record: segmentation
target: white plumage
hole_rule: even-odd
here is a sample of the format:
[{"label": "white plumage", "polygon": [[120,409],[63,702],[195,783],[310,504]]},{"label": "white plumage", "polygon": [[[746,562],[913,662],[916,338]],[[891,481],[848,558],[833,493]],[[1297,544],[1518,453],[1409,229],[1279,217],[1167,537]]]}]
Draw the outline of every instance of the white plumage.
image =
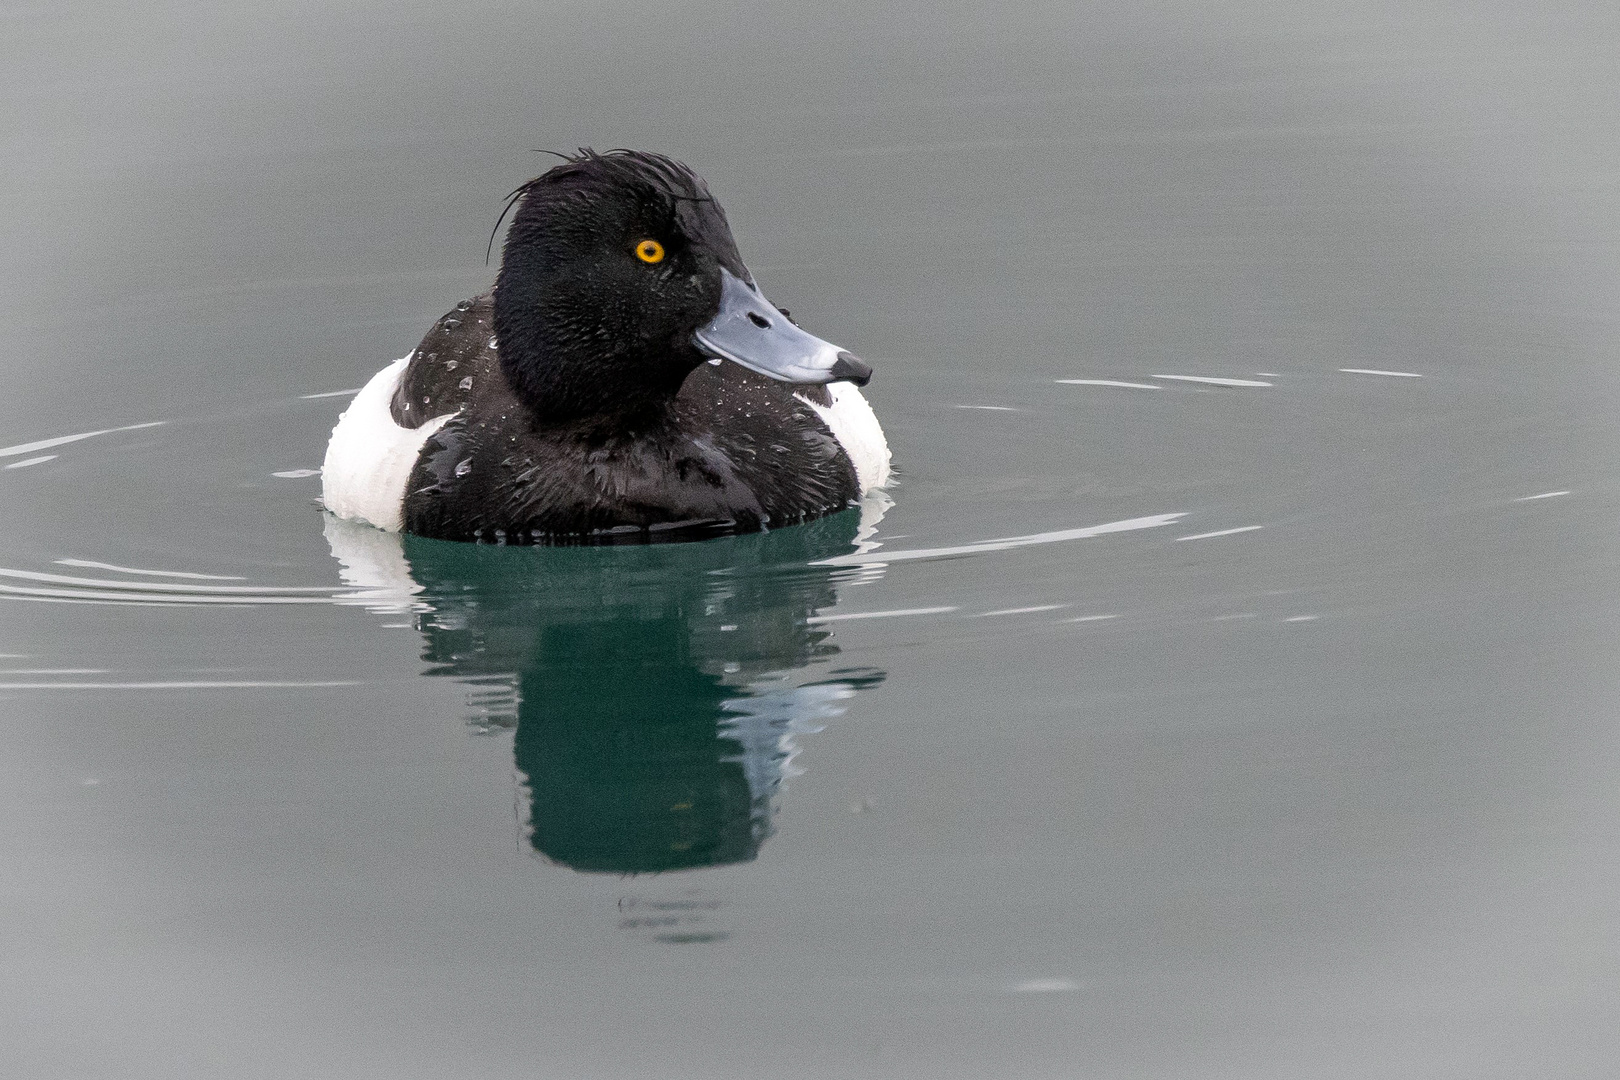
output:
[{"label": "white plumage", "polygon": [[826,386],[831,398],[831,406],[822,406],[801,396],[800,400],[813,408],[848,454],[855,468],[863,496],[873,490],[885,486],[890,478],[891,454],[881,427],[870,405],[854,384],[839,382]]},{"label": "white plumage", "polygon": [[339,517],[362,521],[391,532],[402,531],[405,489],[424,443],[455,414],[439,416],[414,429],[402,427],[393,421],[390,405],[398,383],[412,357],[408,355],[378,372],[357,394],[334,428],[322,468],[324,506]]}]

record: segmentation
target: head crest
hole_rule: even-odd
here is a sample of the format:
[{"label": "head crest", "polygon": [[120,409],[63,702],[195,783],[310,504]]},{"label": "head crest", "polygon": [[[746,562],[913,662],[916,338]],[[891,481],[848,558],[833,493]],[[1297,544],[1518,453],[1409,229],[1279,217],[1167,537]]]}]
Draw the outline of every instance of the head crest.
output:
[{"label": "head crest", "polygon": [[640,184],[672,202],[714,202],[702,179],[684,165],[660,154],[621,148],[599,153],[587,147],[570,154],[547,150],[534,150],[562,158],[562,163],[519,186],[510,193],[491,233],[486,251],[486,265],[492,254],[493,242],[507,215],[528,196],[541,188],[564,185],[573,182],[611,182]]}]

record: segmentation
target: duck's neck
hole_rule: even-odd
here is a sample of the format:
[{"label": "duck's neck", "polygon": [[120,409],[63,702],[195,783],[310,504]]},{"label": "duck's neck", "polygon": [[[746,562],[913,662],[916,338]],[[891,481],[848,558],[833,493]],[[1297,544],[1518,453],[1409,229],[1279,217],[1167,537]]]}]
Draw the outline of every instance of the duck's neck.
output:
[{"label": "duck's neck", "polygon": [[547,315],[539,305],[503,305],[500,289],[496,291],[493,319],[501,368],[510,386],[540,424],[551,425],[581,425],[622,432],[641,430],[663,423],[687,375],[705,359],[689,342],[618,340],[566,319]]}]

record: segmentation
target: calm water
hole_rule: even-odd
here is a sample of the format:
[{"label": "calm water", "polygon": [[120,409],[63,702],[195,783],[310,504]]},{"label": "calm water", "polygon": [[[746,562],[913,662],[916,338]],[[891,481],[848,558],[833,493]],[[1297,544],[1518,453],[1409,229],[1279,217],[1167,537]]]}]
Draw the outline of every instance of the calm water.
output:
[{"label": "calm water", "polygon": [[[0,371],[0,1072],[17,1077],[1607,1077],[1620,1057],[1619,499],[1612,420],[1620,403],[1620,19],[1611,5],[1157,5],[1148,12],[779,5],[264,4],[225,13],[187,4],[3,3],[0,81]],[[660,548],[508,550],[395,538],[325,520],[314,502],[325,438],[351,391],[491,277],[483,247],[505,192],[547,164],[528,149],[588,144],[668,151],[708,177],[768,293],[878,367],[870,392],[901,470],[891,499],[799,530]]]}]

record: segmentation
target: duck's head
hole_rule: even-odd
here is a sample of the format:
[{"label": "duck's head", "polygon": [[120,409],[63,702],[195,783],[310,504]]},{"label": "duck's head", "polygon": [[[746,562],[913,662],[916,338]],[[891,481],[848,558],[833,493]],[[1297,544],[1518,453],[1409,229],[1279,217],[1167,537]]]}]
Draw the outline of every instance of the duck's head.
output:
[{"label": "duck's head", "polygon": [[782,381],[815,384],[844,380],[865,384],[872,370],[852,355],[800,329],[761,294],[740,257],[725,214],[696,173],[661,155],[624,150],[601,154],[584,150],[515,191],[516,211],[505,241],[495,294],[494,324],[504,371],[513,386],[540,418],[555,420],[626,416],[655,410],[671,400],[689,373],[707,359],[726,359]]}]

